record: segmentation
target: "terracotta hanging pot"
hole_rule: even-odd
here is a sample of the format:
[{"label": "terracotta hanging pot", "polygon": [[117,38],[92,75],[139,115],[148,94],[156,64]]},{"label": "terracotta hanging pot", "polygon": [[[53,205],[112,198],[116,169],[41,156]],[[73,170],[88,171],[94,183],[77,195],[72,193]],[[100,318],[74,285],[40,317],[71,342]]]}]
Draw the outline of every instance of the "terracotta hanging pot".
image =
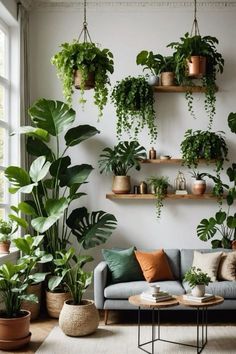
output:
[{"label": "terracotta hanging pot", "polygon": [[59,318],[60,313],[62,309],[63,305],[65,301],[71,298],[71,296],[69,292],[56,292],[46,291],[46,303],[47,311],[50,317],[55,318]]},{"label": "terracotta hanging pot", "polygon": [[190,60],[187,61],[188,67],[188,76],[195,78],[201,78],[205,75],[206,71],[206,57],[200,56],[191,56]]},{"label": "terracotta hanging pot", "polygon": [[9,252],[11,242],[9,241],[3,241],[1,242],[0,243],[0,254],[8,254]]},{"label": "terracotta hanging pot", "polygon": [[23,301],[21,307],[24,310],[26,310],[30,312],[31,314],[31,320],[34,320],[38,318],[40,313],[41,297],[41,293],[42,283],[37,283],[39,284],[34,284],[30,285],[27,289],[27,294],[32,294],[36,295],[38,299],[38,303],[35,303],[27,301]]},{"label": "terracotta hanging pot", "polygon": [[173,72],[162,72],[161,75],[161,85],[164,86],[174,86],[175,84],[175,79],[174,81],[175,75],[175,73]]},{"label": "terracotta hanging pot", "polygon": [[13,318],[4,318],[0,312],[0,350],[14,350],[22,347],[30,342],[31,334],[29,331],[30,323],[30,311],[21,311],[21,316]]},{"label": "terracotta hanging pot", "polygon": [[118,194],[126,194],[130,193],[131,188],[130,177],[131,176],[113,176],[112,191],[113,193]]},{"label": "terracotta hanging pot", "polygon": [[[95,85],[95,77],[94,72],[90,72],[92,73],[88,73],[88,77],[86,81],[85,79],[84,88],[86,90],[93,89]],[[74,85],[76,89],[81,89],[82,75],[80,70],[75,70],[74,73]]]},{"label": "terracotta hanging pot", "polygon": [[205,193],[206,187],[206,181],[204,180],[193,180],[192,187],[192,193],[195,195],[201,195]]},{"label": "terracotta hanging pot", "polygon": [[99,316],[98,311],[95,306],[93,300],[82,300],[81,305],[73,305],[73,300],[68,300],[64,303],[59,319],[59,325],[63,332],[67,335],[77,337],[81,336],[85,336],[94,332],[95,332],[99,324]]}]

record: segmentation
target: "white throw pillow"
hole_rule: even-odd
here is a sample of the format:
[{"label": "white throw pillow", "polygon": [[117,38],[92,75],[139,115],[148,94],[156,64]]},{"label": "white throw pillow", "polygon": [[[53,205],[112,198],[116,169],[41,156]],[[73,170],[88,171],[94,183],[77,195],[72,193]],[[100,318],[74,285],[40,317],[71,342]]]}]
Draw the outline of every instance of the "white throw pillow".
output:
[{"label": "white throw pillow", "polygon": [[196,251],[194,251],[194,255],[193,260],[192,267],[200,268],[202,272],[207,273],[208,275],[211,279],[211,281],[216,281],[218,269],[222,254],[222,252],[203,253]]}]

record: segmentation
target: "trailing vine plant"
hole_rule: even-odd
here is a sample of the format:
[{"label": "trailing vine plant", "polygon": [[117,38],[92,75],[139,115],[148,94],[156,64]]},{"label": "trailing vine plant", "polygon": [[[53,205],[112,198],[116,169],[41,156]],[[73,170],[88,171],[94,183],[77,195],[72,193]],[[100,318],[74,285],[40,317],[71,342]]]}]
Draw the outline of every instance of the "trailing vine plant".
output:
[{"label": "trailing vine plant", "polygon": [[161,215],[161,208],[164,206],[163,201],[165,198],[167,193],[168,185],[169,187],[168,177],[163,176],[159,177],[152,176],[147,179],[147,183],[149,184],[153,191],[155,195],[156,199],[155,203],[156,209],[156,215],[157,219],[160,219]]}]

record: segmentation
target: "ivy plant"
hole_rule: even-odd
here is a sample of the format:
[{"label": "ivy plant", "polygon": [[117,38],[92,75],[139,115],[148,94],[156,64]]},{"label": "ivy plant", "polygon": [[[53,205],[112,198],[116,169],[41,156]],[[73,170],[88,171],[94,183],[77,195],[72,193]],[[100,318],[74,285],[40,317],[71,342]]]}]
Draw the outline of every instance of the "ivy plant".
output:
[{"label": "ivy plant", "polygon": [[154,192],[156,199],[155,206],[156,204],[156,213],[157,219],[160,219],[161,215],[161,208],[164,206],[163,201],[167,193],[168,185],[169,187],[168,177],[163,176],[159,177],[152,176],[147,179],[147,183],[150,185]]}]

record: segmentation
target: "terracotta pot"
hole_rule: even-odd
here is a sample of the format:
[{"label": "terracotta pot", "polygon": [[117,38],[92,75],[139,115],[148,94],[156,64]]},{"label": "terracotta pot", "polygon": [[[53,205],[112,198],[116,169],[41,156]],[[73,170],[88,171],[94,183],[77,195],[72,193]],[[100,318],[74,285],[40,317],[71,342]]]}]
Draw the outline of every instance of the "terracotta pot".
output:
[{"label": "terracotta pot", "polygon": [[236,250],[236,240],[234,240],[231,242],[231,246],[233,250]]},{"label": "terracotta pot", "polygon": [[8,254],[9,252],[11,242],[9,241],[3,241],[1,242],[0,243],[0,254]]},{"label": "terracotta pot", "polygon": [[63,305],[65,301],[71,298],[71,296],[69,292],[54,292],[46,291],[46,303],[47,311],[50,317],[55,318],[59,318],[60,313],[62,309]]},{"label": "terracotta pot", "polygon": [[174,77],[175,79],[175,73],[173,72],[162,72],[161,75],[161,85],[164,86],[174,86],[175,84]]},{"label": "terracotta pot", "polygon": [[30,312],[31,314],[31,320],[34,320],[38,318],[40,313],[41,297],[41,293],[42,283],[38,283],[40,284],[36,284],[30,285],[27,289],[27,294],[33,294],[37,296],[38,298],[38,303],[28,302],[30,301],[23,301],[21,307],[21,308]]},{"label": "terracotta pot", "polygon": [[0,349],[6,350],[10,350],[17,349],[29,343],[31,337],[31,333],[29,332],[30,322],[30,311],[21,311],[22,315],[21,317],[13,318],[5,318],[0,316]]},{"label": "terracotta pot", "polygon": [[203,284],[199,284],[197,285],[192,289],[191,293],[192,295],[197,297],[201,297],[205,295],[205,285]]},{"label": "terracotta pot", "polygon": [[200,56],[191,56],[191,58],[188,62],[187,60],[188,68],[188,76],[190,76],[196,78],[200,78],[204,76],[206,72],[206,57]]},{"label": "terracotta pot", "polygon": [[76,337],[83,336],[90,334],[96,331],[99,324],[99,315],[98,311],[95,306],[93,301],[89,300],[83,300],[80,305],[73,305],[72,299],[64,302],[64,304],[59,318],[59,325],[63,332],[67,335]]},{"label": "terracotta pot", "polygon": [[204,180],[194,180],[192,186],[192,193],[195,195],[201,195],[205,193],[206,187],[206,181]]},{"label": "terracotta pot", "polygon": [[[95,76],[93,72],[92,73],[88,73],[88,78],[85,82],[84,87],[85,90],[93,89],[95,85]],[[74,85],[76,89],[80,89],[81,87],[82,76],[80,70],[75,70],[74,73]]]},{"label": "terracotta pot", "polygon": [[118,194],[126,194],[130,193],[131,188],[130,177],[131,176],[113,176],[112,191],[113,193]]}]

